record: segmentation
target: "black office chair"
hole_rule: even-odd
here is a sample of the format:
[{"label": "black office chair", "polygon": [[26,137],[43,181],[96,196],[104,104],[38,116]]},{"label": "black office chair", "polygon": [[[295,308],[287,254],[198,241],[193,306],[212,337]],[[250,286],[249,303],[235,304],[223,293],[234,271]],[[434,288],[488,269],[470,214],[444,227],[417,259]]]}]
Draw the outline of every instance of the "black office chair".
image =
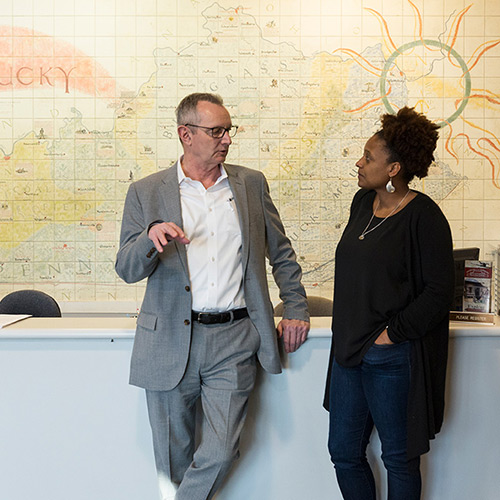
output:
[{"label": "black office chair", "polygon": [[5,296],[0,302],[0,314],[28,314],[34,317],[61,317],[61,310],[56,300],[47,294],[41,291],[28,289],[30,290],[21,290],[12,292]]},{"label": "black office chair", "polygon": [[[322,297],[316,296],[307,296],[309,311],[310,316],[332,316],[333,300]],[[281,301],[274,309],[274,317],[281,317],[283,313],[283,304]]]}]

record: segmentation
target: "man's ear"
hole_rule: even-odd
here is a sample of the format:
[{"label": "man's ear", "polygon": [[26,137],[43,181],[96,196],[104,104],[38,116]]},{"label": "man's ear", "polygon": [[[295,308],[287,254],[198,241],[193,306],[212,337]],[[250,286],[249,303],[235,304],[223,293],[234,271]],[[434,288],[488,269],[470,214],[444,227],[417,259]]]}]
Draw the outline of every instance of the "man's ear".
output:
[{"label": "man's ear", "polygon": [[191,144],[191,132],[188,127],[184,125],[181,125],[177,127],[178,136],[182,144],[186,144],[187,145]]}]

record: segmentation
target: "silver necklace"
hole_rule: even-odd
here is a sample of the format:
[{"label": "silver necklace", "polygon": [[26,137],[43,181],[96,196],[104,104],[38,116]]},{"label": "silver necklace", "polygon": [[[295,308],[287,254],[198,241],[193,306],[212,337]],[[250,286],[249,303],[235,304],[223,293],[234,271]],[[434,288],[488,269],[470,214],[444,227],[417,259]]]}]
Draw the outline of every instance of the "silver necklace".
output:
[{"label": "silver necklace", "polygon": [[372,228],[368,230],[368,228],[372,222],[375,216],[375,212],[377,211],[380,206],[380,198],[377,205],[377,206],[373,212],[371,217],[366,227],[359,236],[359,240],[364,240],[366,234],[367,234],[379,227],[382,224],[391,216],[395,213],[402,204],[410,192],[410,188],[405,195],[391,212],[391,213],[384,218],[377,225]]}]

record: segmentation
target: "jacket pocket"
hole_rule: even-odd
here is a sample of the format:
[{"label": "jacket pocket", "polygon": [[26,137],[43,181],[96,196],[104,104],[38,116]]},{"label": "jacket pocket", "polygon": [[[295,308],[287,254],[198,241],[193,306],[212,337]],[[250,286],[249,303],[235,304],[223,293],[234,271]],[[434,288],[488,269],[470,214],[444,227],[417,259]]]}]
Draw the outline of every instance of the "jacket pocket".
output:
[{"label": "jacket pocket", "polygon": [[155,315],[142,312],[141,311],[137,319],[137,325],[142,328],[154,331],[155,329],[156,331],[157,320],[157,316]]}]

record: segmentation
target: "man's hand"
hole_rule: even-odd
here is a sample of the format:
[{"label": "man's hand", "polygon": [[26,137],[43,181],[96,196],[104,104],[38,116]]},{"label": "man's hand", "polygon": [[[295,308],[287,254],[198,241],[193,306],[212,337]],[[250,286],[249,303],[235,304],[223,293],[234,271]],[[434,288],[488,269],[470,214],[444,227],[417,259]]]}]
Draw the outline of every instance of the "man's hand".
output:
[{"label": "man's hand", "polygon": [[285,352],[290,353],[296,351],[305,341],[310,328],[310,323],[306,321],[291,319],[282,319],[277,326],[279,337],[283,337]]},{"label": "man's hand", "polygon": [[159,253],[163,253],[163,247],[167,245],[169,241],[176,240],[180,243],[187,244],[191,242],[185,235],[181,228],[180,228],[175,224],[171,222],[162,222],[164,223],[159,223],[151,227],[148,234],[149,239],[152,241],[156,249]]}]

